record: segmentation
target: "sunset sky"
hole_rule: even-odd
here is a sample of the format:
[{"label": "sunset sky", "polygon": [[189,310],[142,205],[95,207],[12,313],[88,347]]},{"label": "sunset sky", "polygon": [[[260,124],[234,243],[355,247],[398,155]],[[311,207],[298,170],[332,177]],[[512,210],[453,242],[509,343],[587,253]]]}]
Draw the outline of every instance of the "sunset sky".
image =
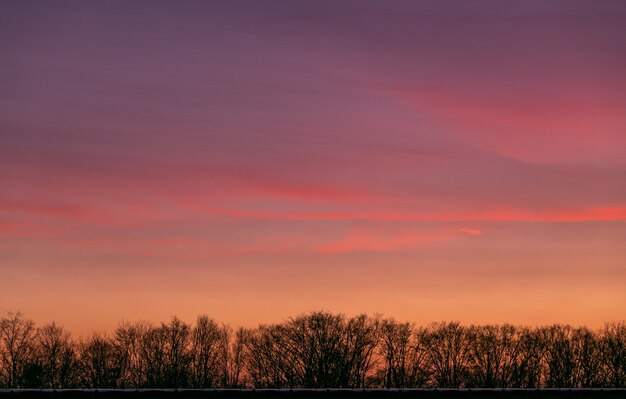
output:
[{"label": "sunset sky", "polygon": [[302,312],[321,309],[348,314],[377,313],[422,324],[444,320],[478,323],[544,324],[556,322],[599,327],[606,321],[626,320],[626,1],[234,1],[14,1],[0,3],[0,314],[18,310],[41,324],[55,320],[77,335],[114,329],[121,320],[168,320],[174,313],[190,323],[200,313],[237,327],[279,321]]}]

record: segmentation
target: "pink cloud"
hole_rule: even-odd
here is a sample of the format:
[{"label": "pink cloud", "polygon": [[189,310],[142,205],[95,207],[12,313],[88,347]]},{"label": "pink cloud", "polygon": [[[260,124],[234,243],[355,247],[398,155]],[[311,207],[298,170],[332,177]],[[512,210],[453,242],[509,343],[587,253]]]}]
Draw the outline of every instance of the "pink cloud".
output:
[{"label": "pink cloud", "polygon": [[605,160],[623,162],[623,150],[626,146],[626,139],[622,133],[626,127],[626,116],[623,111],[626,104],[621,96],[612,94],[610,89],[591,86],[578,88],[572,93],[563,88],[559,90],[538,88],[536,92],[528,92],[518,87],[509,88],[510,92],[505,92],[503,88],[494,88],[489,85],[499,86],[497,82],[486,82],[479,90],[468,87],[428,86],[423,84],[418,87],[405,86],[383,92],[383,94],[404,102],[421,111],[431,115],[443,125],[451,129],[457,137],[471,144],[505,156],[531,162],[550,163],[568,162],[573,163],[596,160]]},{"label": "pink cloud", "polygon": [[216,208],[204,210],[208,213],[227,217],[240,218],[283,220],[358,220],[381,221],[414,222],[424,221],[437,222],[470,221],[487,221],[498,222],[511,221],[534,222],[577,222],[600,221],[626,221],[626,207],[617,207],[601,207],[572,210],[538,210],[516,209],[496,209],[487,211],[461,212],[426,213],[362,212],[296,212],[262,211],[235,209],[224,209]]},{"label": "pink cloud", "polygon": [[414,248],[452,239],[452,235],[447,231],[440,230],[428,232],[392,231],[381,229],[373,230],[360,228],[351,230],[343,237],[321,246],[317,250],[322,253],[329,254],[340,252],[355,251],[393,251]]},{"label": "pink cloud", "polygon": [[68,227],[52,226],[47,224],[22,220],[4,219],[0,219],[0,238],[24,238],[29,239],[58,237],[71,231]]},{"label": "pink cloud", "polygon": [[9,215],[27,217],[35,217],[50,222],[59,221],[76,223],[88,225],[116,227],[133,227],[148,222],[153,222],[170,218],[171,214],[155,207],[149,201],[142,201],[122,202],[117,204],[94,199],[79,205],[70,202],[51,200],[16,200],[0,199],[0,212]]},{"label": "pink cloud", "polygon": [[482,235],[483,233],[482,231],[478,229],[468,228],[459,228],[458,231],[469,235],[476,236]]},{"label": "pink cloud", "polygon": [[403,228],[383,227],[379,226],[376,228],[366,228],[362,227],[349,230],[343,237],[339,238],[317,248],[317,251],[326,254],[351,251],[391,251],[412,249],[435,244],[456,239],[463,235],[477,236],[482,235],[482,231],[474,228],[461,228],[453,229],[444,227],[428,230],[415,230],[408,228]]}]

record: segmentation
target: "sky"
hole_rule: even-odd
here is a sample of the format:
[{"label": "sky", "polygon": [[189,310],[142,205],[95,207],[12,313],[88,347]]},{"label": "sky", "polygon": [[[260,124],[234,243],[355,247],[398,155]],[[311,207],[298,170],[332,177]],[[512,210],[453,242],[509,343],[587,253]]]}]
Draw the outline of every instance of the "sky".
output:
[{"label": "sky", "polygon": [[13,1],[0,3],[0,313],[19,310],[39,324],[55,321],[78,335],[111,330],[124,320],[166,321],[174,314],[189,322],[202,313],[235,327],[279,322],[305,311],[324,310],[352,315],[365,312],[423,324],[445,320],[465,323],[570,324],[600,327],[605,321],[626,320],[626,2],[620,1],[190,1]]}]

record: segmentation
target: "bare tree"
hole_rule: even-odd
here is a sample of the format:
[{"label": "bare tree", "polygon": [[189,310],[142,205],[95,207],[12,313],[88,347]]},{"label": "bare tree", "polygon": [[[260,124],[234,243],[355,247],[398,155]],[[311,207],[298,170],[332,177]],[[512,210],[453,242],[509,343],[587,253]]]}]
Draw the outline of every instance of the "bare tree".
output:
[{"label": "bare tree", "polygon": [[380,321],[379,318],[371,318],[364,314],[348,319],[346,327],[347,343],[347,351],[346,368],[348,375],[347,383],[349,387],[355,388],[367,386],[367,379],[370,375],[375,363],[374,357],[375,351],[378,345]]},{"label": "bare tree", "polygon": [[190,347],[191,327],[176,317],[172,317],[170,324],[162,324],[166,337],[166,365],[165,382],[167,386],[185,387],[188,386],[192,357],[190,351]]},{"label": "bare tree", "polygon": [[210,319],[206,316],[199,316],[197,320],[196,325],[191,334],[191,351],[192,355],[191,374],[191,386],[201,388],[215,387],[224,373],[225,365],[224,367],[225,359],[222,346],[223,335],[228,333],[222,330],[214,320]]},{"label": "bare tree", "polygon": [[511,325],[506,324],[499,326],[492,325],[482,326],[472,326],[468,329],[469,347],[469,368],[468,385],[476,387],[499,388],[509,388],[514,386],[514,376],[516,367],[519,363],[521,354],[520,336],[517,328]]},{"label": "bare tree", "polygon": [[114,339],[115,352],[120,369],[119,388],[138,388],[142,387],[146,384],[147,376],[147,368],[146,361],[141,350],[144,343],[144,337],[151,328],[149,322],[140,322],[131,323],[127,322],[123,323],[115,330]]},{"label": "bare tree", "polygon": [[287,337],[285,345],[293,365],[295,385],[310,388],[339,387],[347,388],[354,384],[350,380],[354,368],[354,364],[348,364],[352,351],[348,346],[349,340],[345,317],[341,315],[334,315],[322,312],[307,314],[293,319],[286,325],[284,331]]},{"label": "bare tree", "polygon": [[464,386],[466,374],[468,370],[469,348],[466,330],[457,322],[449,323],[433,323],[420,337],[427,354],[428,362],[430,366],[434,383],[437,387],[448,388],[456,388]]},{"label": "bare tree", "polygon": [[554,325],[539,330],[544,344],[545,379],[544,383],[546,387],[571,387],[575,386],[575,382],[576,362],[572,340],[572,329],[570,326]]},{"label": "bare tree", "polygon": [[79,360],[81,372],[81,385],[86,388],[113,388],[117,387],[121,369],[115,351],[115,346],[107,337],[96,334],[81,344]]},{"label": "bare tree", "polygon": [[143,334],[141,346],[141,356],[145,364],[145,387],[156,388],[165,387],[166,382],[166,330],[162,327],[151,327]]},{"label": "bare tree", "polygon": [[516,388],[527,388],[540,387],[543,379],[542,368],[544,345],[541,337],[537,330],[526,327],[517,328],[518,335],[517,342],[519,350],[519,355],[515,362],[511,379],[511,387]]},{"label": "bare tree", "polygon": [[609,323],[604,326],[602,332],[600,350],[601,348],[601,355],[606,372],[606,386],[617,388],[626,386],[626,324],[623,322],[619,323]]},{"label": "bare tree", "polygon": [[382,381],[383,386],[387,388],[420,387],[425,385],[428,378],[428,372],[425,366],[425,351],[420,346],[420,340],[414,338],[421,333],[415,330],[413,326],[409,323],[399,323],[392,319],[387,319],[382,321],[380,331],[380,353],[383,360],[383,366],[382,370],[384,374]]},{"label": "bare tree", "polygon": [[35,353],[42,370],[41,383],[41,387],[50,388],[67,388],[72,387],[75,380],[75,376],[77,368],[77,354],[69,333],[55,323],[51,323],[39,329],[36,336],[36,346]]},{"label": "bare tree", "polygon": [[34,348],[35,326],[33,321],[24,319],[23,315],[19,312],[14,313],[9,312],[7,317],[0,319],[0,373],[1,383],[8,388],[18,388],[22,386],[22,380],[25,369]]},{"label": "bare tree", "polygon": [[285,337],[283,333],[284,327],[279,325],[261,325],[253,330],[245,344],[248,355],[246,365],[246,369],[254,387],[263,388],[281,388],[289,386],[295,387],[292,375],[297,373],[293,369],[299,366],[286,356],[284,343]]},{"label": "bare tree", "polygon": [[395,387],[407,387],[407,355],[410,349],[412,333],[412,326],[408,323],[398,323],[391,319],[384,319],[381,324],[381,336],[380,351],[381,355],[384,360],[384,386],[388,388]]},{"label": "bare tree", "polygon": [[248,358],[247,345],[252,334],[251,330],[240,328],[235,331],[233,339],[229,339],[230,345],[230,349],[228,353],[226,368],[227,378],[226,383],[223,387],[232,388],[250,387],[251,383],[248,376],[244,374],[245,368]]},{"label": "bare tree", "polygon": [[296,317],[281,325],[269,326],[261,326],[250,336],[247,346],[249,375],[255,385],[265,387],[304,387],[311,388],[364,386],[367,377],[373,366],[373,356],[377,343],[377,322],[363,315],[348,319],[341,315],[335,315],[324,312],[316,312]]},{"label": "bare tree", "polygon": [[597,334],[587,328],[583,327],[574,330],[571,338],[577,367],[574,379],[574,386],[581,388],[595,388],[603,386],[604,377],[602,367],[601,351],[599,341]]}]

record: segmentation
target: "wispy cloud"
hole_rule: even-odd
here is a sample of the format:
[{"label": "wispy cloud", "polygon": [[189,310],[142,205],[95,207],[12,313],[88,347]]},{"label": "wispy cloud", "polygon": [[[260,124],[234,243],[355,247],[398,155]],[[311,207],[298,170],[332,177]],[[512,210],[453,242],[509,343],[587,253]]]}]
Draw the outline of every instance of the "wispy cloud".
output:
[{"label": "wispy cloud", "polygon": [[541,210],[509,209],[469,212],[435,213],[398,213],[390,212],[386,213],[368,212],[291,212],[224,209],[206,209],[207,213],[226,217],[275,220],[326,220],[330,221],[353,220],[400,222],[444,222],[467,221],[509,222],[513,221],[526,222],[580,222],[603,221],[626,221],[626,207],[600,207],[577,210]]},{"label": "wispy cloud", "polygon": [[389,251],[404,250],[430,244],[449,239],[450,235],[439,232],[435,232],[428,234],[417,234],[413,233],[395,234],[388,234],[372,231],[355,230],[350,232],[344,237],[317,248],[320,253],[330,254],[351,251]]},{"label": "wispy cloud", "polygon": [[483,233],[481,230],[472,228],[459,228],[458,231],[469,235],[476,236],[482,235]]}]

